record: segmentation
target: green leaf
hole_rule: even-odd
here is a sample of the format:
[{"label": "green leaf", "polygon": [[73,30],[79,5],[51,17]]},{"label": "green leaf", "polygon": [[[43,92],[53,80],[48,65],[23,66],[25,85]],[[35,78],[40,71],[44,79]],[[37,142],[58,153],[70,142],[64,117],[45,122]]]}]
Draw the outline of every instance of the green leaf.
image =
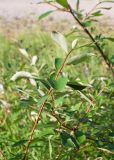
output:
[{"label": "green leaf", "polygon": [[52,150],[51,137],[53,136],[49,136],[49,151],[50,159],[52,159]]},{"label": "green leaf", "polygon": [[60,69],[63,63],[63,59],[61,58],[56,58],[55,61],[55,67],[57,71]]},{"label": "green leaf", "polygon": [[23,146],[27,141],[28,140],[21,140],[16,142],[11,146],[14,147]]},{"label": "green leaf", "polygon": [[114,42],[114,38],[112,37],[104,37],[103,39],[109,40],[113,42]]},{"label": "green leaf", "polygon": [[37,80],[39,81],[49,90],[50,89],[50,85],[49,84],[46,80],[40,79]]},{"label": "green leaf", "polygon": [[50,76],[50,79],[55,79],[57,74],[57,72],[52,72]]},{"label": "green leaf", "polygon": [[52,33],[52,37],[55,42],[58,43],[65,52],[68,53],[68,48],[67,43],[65,38],[61,33],[54,31]]},{"label": "green leaf", "polygon": [[72,43],[72,49],[73,49],[77,46],[78,40],[76,38]]},{"label": "green leaf", "polygon": [[66,147],[70,147],[79,149],[79,145],[75,138],[71,135],[68,133],[64,131],[60,134],[62,140],[62,144]]},{"label": "green leaf", "polygon": [[35,140],[40,138],[45,137],[50,135],[54,135],[54,131],[53,128],[45,128],[41,131],[38,131],[40,132],[36,135],[39,137],[33,139],[32,142],[33,143],[35,143]]},{"label": "green leaf", "polygon": [[84,27],[90,27],[92,25],[92,21],[86,21],[82,23]]},{"label": "green leaf", "polygon": [[49,15],[56,10],[51,10],[49,11],[48,11],[42,14],[38,17],[38,20],[41,20]]},{"label": "green leaf", "polygon": [[77,0],[76,5],[76,10],[78,11],[79,10],[80,0]]},{"label": "green leaf", "polygon": [[75,81],[71,81],[73,82],[68,82],[67,85],[75,90],[82,90],[86,88],[88,86]]},{"label": "green leaf", "polygon": [[101,7],[101,9],[109,10],[113,8],[111,7]]},{"label": "green leaf", "polygon": [[56,2],[60,4],[62,6],[68,9],[69,5],[68,7],[68,3],[67,0],[56,0]]},{"label": "green leaf", "polygon": [[61,106],[62,106],[62,105],[64,101],[64,97],[59,97],[61,98],[57,98],[55,101],[55,105],[56,107]]},{"label": "green leaf", "polygon": [[86,102],[87,101],[90,105],[94,107],[94,103],[86,96],[80,91],[78,89],[77,93],[78,92],[83,100],[84,98]]},{"label": "green leaf", "polygon": [[80,131],[76,131],[75,136],[79,143],[79,144],[83,144],[86,140],[86,137],[84,133]]},{"label": "green leaf", "polygon": [[106,3],[104,2],[108,3],[106,2],[110,3],[114,3],[114,1],[112,0],[101,0],[100,3]]},{"label": "green leaf", "polygon": [[77,55],[71,58],[67,63],[67,65],[76,65],[84,61],[93,56],[95,55],[92,53],[87,53],[83,54]]},{"label": "green leaf", "polygon": [[13,157],[8,159],[9,160],[19,160],[23,158],[24,154],[18,154]]},{"label": "green leaf", "polygon": [[49,96],[45,95],[43,96],[39,99],[37,104],[40,106],[45,102],[48,97]]},{"label": "green leaf", "polygon": [[49,82],[53,89],[54,88],[55,90],[59,90],[60,91],[64,89],[68,81],[68,78],[64,77],[61,77],[56,80],[50,79],[49,78]]},{"label": "green leaf", "polygon": [[93,13],[92,12],[92,16],[102,16],[103,15],[100,10],[98,11],[97,11]]}]

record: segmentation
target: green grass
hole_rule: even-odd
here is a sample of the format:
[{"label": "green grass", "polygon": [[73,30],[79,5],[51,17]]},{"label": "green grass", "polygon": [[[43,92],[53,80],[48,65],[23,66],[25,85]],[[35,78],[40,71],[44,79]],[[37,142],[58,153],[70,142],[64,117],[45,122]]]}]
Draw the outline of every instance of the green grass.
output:
[{"label": "green grass", "polygon": [[[15,160],[20,160],[21,154],[24,149],[24,146],[34,123],[30,115],[32,111],[37,112],[38,108],[36,104],[36,100],[39,99],[38,92],[36,88],[27,83],[23,80],[18,82],[11,82],[10,79],[15,72],[18,71],[25,70],[23,71],[35,72],[39,78],[47,78],[54,69],[54,63],[55,57],[60,57],[64,58],[65,54],[61,48],[54,43],[50,36],[50,34],[39,30],[27,30],[26,32],[19,35],[15,41],[11,40],[3,36],[0,36],[0,83],[4,85],[5,93],[0,94],[1,107],[0,110],[0,124],[1,122],[0,131],[0,151],[2,151],[1,160],[5,157],[9,160],[13,160],[13,156]],[[56,122],[49,122],[49,116],[46,117],[47,111],[46,109],[42,116],[43,120],[39,124],[38,128],[35,133],[35,138],[32,142],[30,147],[31,151],[29,157],[30,160],[35,160],[54,159],[54,157],[59,156],[58,160],[63,160],[67,159],[70,160],[70,154],[73,160],[74,156],[80,160],[88,158],[94,159],[102,155],[104,159],[114,158],[113,156],[106,153],[103,154],[102,151],[97,150],[93,142],[89,141],[91,147],[83,149],[82,151],[77,152],[77,156],[76,156],[74,150],[69,149],[69,150],[63,148],[60,138],[59,134],[56,130],[57,126],[59,130],[59,127]],[[94,49],[88,48],[83,48],[73,52],[74,55],[78,54],[82,54],[85,52],[91,52],[97,55],[82,63],[75,66],[67,67],[65,68],[64,72],[69,74],[69,78],[74,80],[78,78],[83,82],[87,83],[98,77],[104,76],[108,77],[110,74],[107,68],[102,59],[99,55]],[[110,96],[103,95],[97,96],[100,90],[106,91],[106,95],[109,91],[105,87],[110,82],[98,81],[92,84],[96,90],[90,89],[90,94],[84,90],[84,92],[89,98],[93,98],[91,94],[93,94],[96,101],[97,101],[96,108],[92,109],[93,118],[96,122],[99,118],[102,123],[102,117],[105,116],[105,122],[109,120],[110,130],[111,128],[112,118],[110,121],[111,112],[113,109],[113,100],[110,104]],[[66,98],[63,110],[60,107],[56,110],[60,111],[64,119],[64,112],[68,114],[67,116],[68,120],[72,113],[74,108],[72,107],[76,106],[78,111],[76,113],[75,121],[78,115],[83,118],[84,110],[80,107],[84,107],[89,105],[85,100],[83,106],[80,103],[80,98],[77,92],[76,95],[70,100]],[[69,45],[71,41],[79,36],[79,44],[82,45],[89,42],[89,40],[82,40],[82,33],[76,34],[72,36],[68,37]],[[109,57],[113,55],[114,49],[113,43],[106,41],[107,45],[105,48],[106,52],[110,54]],[[39,59],[35,67],[30,66],[32,55],[37,55]],[[29,60],[24,57],[19,51],[18,48],[25,48],[29,54]],[[100,107],[103,105],[108,108],[97,118],[96,113],[102,112]],[[101,129],[101,134],[107,136],[108,133],[102,133],[102,128],[104,132],[107,125],[103,124]],[[48,135],[52,135],[53,139],[51,140],[52,154],[51,156],[51,151],[49,137]],[[92,128],[93,132],[93,136],[97,133],[98,125],[96,128]],[[86,131],[86,127],[84,123],[85,126],[81,125],[80,129]],[[3,104],[3,100],[8,103],[5,105]],[[91,119],[91,113],[87,116]],[[67,104],[72,108],[67,108]]]}]

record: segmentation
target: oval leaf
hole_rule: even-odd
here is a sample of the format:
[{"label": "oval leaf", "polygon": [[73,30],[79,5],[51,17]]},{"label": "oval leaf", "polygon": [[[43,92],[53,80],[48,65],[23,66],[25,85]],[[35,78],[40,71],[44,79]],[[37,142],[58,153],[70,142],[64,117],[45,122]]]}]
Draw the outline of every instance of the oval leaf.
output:
[{"label": "oval leaf", "polygon": [[68,9],[69,5],[68,7],[68,3],[67,0],[56,0],[56,2],[60,4],[62,6]]},{"label": "oval leaf", "polygon": [[56,10],[51,10],[49,11],[48,11],[42,14],[38,17],[38,20],[41,20],[49,15]]},{"label": "oval leaf", "polygon": [[86,88],[88,86],[83,84],[82,84],[78,82],[68,82],[67,85],[68,86],[74,89],[75,90],[82,90]]},{"label": "oval leaf", "polygon": [[56,58],[55,61],[55,67],[57,71],[60,69],[63,63],[63,59],[61,58]]},{"label": "oval leaf", "polygon": [[87,54],[82,54],[72,57],[67,63],[67,65],[76,65],[86,60],[90,57],[94,55],[93,53],[85,53]]},{"label": "oval leaf", "polygon": [[61,77],[56,80],[50,79],[48,80],[50,84],[52,87],[53,88],[56,90],[60,90],[59,91],[64,89],[68,81],[68,78],[64,77]]},{"label": "oval leaf", "polygon": [[58,43],[65,52],[68,53],[68,48],[67,43],[65,38],[61,33],[54,31],[52,33],[52,37],[55,42]]}]

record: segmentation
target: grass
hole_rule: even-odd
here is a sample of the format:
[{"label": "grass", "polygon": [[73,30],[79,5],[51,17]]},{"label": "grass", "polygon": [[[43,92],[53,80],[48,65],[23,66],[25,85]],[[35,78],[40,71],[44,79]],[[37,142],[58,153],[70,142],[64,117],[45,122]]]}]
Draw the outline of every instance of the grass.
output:
[{"label": "grass", "polygon": [[[15,39],[4,37],[6,36],[0,36],[0,72],[1,74],[0,79],[0,83],[3,84],[5,92],[0,94],[0,100],[1,104],[0,113],[0,124],[1,122],[0,131],[0,148],[1,146],[0,153],[1,159],[5,159],[13,160],[14,153],[18,156],[14,158],[19,160],[21,156],[20,152],[24,149],[23,144],[25,144],[30,132],[33,125],[33,121],[31,117],[31,112],[34,111],[36,112],[38,108],[34,102],[38,97],[37,93],[37,89],[30,85],[31,84],[27,85],[25,81],[17,82],[14,83],[10,81],[11,76],[17,71],[23,70],[37,73],[38,77],[48,77],[48,75],[54,68],[54,61],[55,57],[65,57],[65,53],[53,42],[50,36],[50,33],[46,33],[46,32],[39,29],[28,29],[16,37]],[[75,79],[79,78],[83,82],[87,83],[91,81],[96,77],[104,76],[108,77],[109,73],[108,70],[101,57],[97,54],[95,50],[90,48],[84,48],[73,52],[74,55],[79,54],[86,52],[92,52],[98,55],[94,56],[96,57],[91,58],[84,62],[75,66],[67,67],[65,68],[65,72],[69,72],[70,78]],[[50,124],[45,127],[46,120],[50,117],[46,117],[45,111],[43,115],[44,122],[39,124],[39,130],[36,131],[35,135],[42,133],[44,136],[39,137],[38,139],[34,139],[31,145],[31,149],[30,158],[32,160],[41,160],[41,158],[36,157],[42,157],[42,160],[46,158],[51,160],[49,153],[50,152],[49,145],[49,139],[46,139],[45,135],[53,134],[53,130],[55,129],[57,124],[50,123],[54,128],[50,130]],[[86,41],[82,39],[82,33],[77,33],[72,36],[68,36],[69,46],[71,41],[79,36],[79,41],[80,45],[85,44]],[[113,55],[114,47],[112,42],[105,41],[107,45],[105,48],[106,52],[110,54],[109,57]],[[19,51],[19,48],[25,48],[29,54],[29,60],[24,57]],[[32,56],[38,55],[38,61],[35,67],[30,66]],[[63,149],[60,142],[57,142],[58,138],[60,141],[59,134],[55,134],[56,140],[52,143],[57,143],[62,151]],[[60,152],[59,148],[56,146],[54,146],[53,157]],[[38,140],[38,146],[35,147],[38,149],[34,149],[35,143]],[[94,152],[94,148],[91,147],[90,151]],[[67,152],[63,151],[68,157]],[[88,39],[86,42],[87,43],[90,41]],[[102,155],[107,158],[108,156]],[[112,31],[111,35],[114,35]],[[30,99],[28,101],[28,95]],[[41,142],[43,137],[43,143]],[[60,157],[61,160],[63,159]]]}]

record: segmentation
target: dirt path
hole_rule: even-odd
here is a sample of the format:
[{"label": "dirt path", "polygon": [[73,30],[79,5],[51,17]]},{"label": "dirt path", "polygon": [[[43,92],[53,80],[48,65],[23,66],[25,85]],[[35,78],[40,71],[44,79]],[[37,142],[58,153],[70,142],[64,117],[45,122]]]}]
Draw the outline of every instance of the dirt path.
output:
[{"label": "dirt path", "polygon": [[[9,18],[7,19],[17,17],[19,18],[28,16],[29,14],[33,14],[38,15],[44,11],[49,9],[49,7],[45,5],[46,6],[37,6],[35,3],[39,1],[40,0],[0,0],[0,16],[2,17]],[[81,7],[82,9],[86,9],[86,11],[91,9],[96,3],[99,0],[81,0]],[[105,6],[112,6],[112,9],[108,11],[105,11],[106,16],[111,18],[114,23],[114,3],[113,5],[111,4],[105,4]],[[69,2],[73,4],[73,2],[76,0],[69,0]],[[34,3],[34,4],[30,4],[33,3]]]},{"label": "dirt path", "polygon": [[[44,30],[49,31],[55,29],[55,28],[61,31],[62,30],[66,29],[66,26],[69,24],[69,27],[72,27],[74,24],[73,18],[69,14],[61,13],[55,12],[57,13],[52,14],[52,16],[48,18],[48,26],[47,23],[47,19],[43,20],[45,21],[38,22],[37,17],[37,16],[46,11],[50,10],[50,7],[47,5],[36,5],[36,2],[40,1],[38,0],[0,0],[0,34],[4,34],[5,36],[10,38],[15,37],[25,29],[28,27],[29,28],[33,27],[32,26],[31,24],[35,24],[37,26],[41,26]],[[104,26],[105,32],[107,27],[113,30],[114,26],[114,2],[112,6],[111,2],[109,5],[108,3],[104,5],[107,7],[111,6],[112,8],[111,10],[107,11],[105,11],[105,16],[102,16],[102,19],[99,19],[103,21],[102,30]],[[94,7],[98,0],[79,0],[81,1],[80,8],[85,10],[86,12],[90,10]],[[73,6],[73,3],[77,0],[69,0],[69,1]],[[60,26],[60,21],[62,19],[68,19],[66,20],[67,21],[63,20],[64,23],[63,24],[62,22]],[[56,24],[58,24],[59,22],[59,25]],[[54,18],[54,22],[53,20]]]}]

